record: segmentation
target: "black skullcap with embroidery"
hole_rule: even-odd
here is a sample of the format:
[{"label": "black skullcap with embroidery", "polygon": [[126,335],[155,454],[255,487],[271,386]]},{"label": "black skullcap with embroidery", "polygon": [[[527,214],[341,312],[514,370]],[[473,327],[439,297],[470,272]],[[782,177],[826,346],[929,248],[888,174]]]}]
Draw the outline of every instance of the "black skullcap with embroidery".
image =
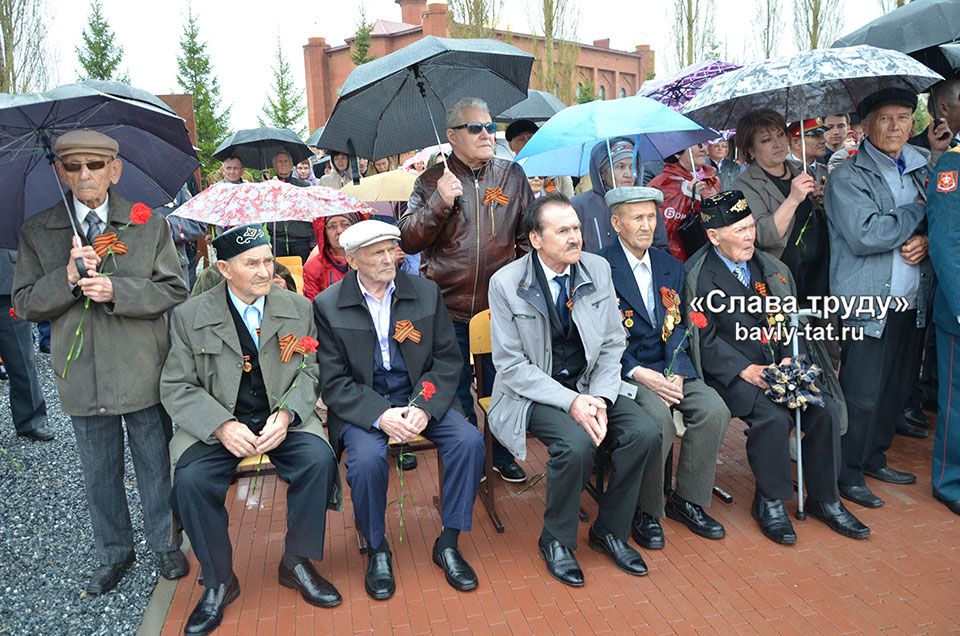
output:
[{"label": "black skullcap with embroidery", "polygon": [[703,202],[700,213],[704,227],[717,229],[734,224],[750,215],[751,211],[743,193],[737,189],[732,191],[725,191],[707,199]]}]

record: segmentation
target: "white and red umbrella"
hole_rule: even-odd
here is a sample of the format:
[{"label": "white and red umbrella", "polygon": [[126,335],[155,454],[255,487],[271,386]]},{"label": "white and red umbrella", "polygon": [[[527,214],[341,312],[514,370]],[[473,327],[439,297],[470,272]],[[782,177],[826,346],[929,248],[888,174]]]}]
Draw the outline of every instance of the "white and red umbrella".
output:
[{"label": "white and red umbrella", "polygon": [[181,205],[176,211],[179,216],[221,226],[228,226],[281,221],[301,221],[312,222],[315,218],[356,213],[373,213],[367,204],[339,190],[321,186],[299,187],[274,179],[258,183],[233,184],[222,182],[213,185]]}]

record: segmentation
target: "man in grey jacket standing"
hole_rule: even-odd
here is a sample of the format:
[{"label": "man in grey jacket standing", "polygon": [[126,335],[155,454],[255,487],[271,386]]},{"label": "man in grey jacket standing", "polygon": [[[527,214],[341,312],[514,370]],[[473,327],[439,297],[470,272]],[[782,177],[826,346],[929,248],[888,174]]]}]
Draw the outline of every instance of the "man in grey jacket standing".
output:
[{"label": "man in grey jacket standing", "polygon": [[591,548],[609,555],[618,568],[637,577],[648,572],[641,555],[626,543],[640,488],[640,483],[648,458],[659,457],[661,439],[660,426],[633,400],[637,388],[621,381],[621,358],[625,348],[625,335],[613,290],[610,265],[601,257],[583,253],[579,219],[568,198],[552,193],[536,200],[524,213],[522,225],[534,250],[498,271],[491,279],[489,294],[493,361],[497,369],[488,421],[495,436],[514,454],[524,459],[526,429],[548,447],[546,510],[538,548],[550,574],[567,585],[582,586],[585,579],[572,551],[576,546],[580,494],[593,469],[596,448],[602,445],[610,453],[611,477],[600,500],[598,515],[588,534]]},{"label": "man in grey jacket standing", "polygon": [[[98,595],[113,589],[133,562],[135,547],[124,483],[124,424],[126,429],[144,513],[144,532],[148,545],[156,554],[161,575],[171,580],[186,575],[189,566],[172,533],[172,513],[167,499],[170,489],[169,453],[170,423],[160,406],[159,375],[168,351],[166,312],[187,297],[169,226],[163,218],[142,204],[132,206],[109,187],[120,180],[122,165],[117,141],[97,131],[79,130],[63,133],[54,144],[56,176],[69,188],[67,208],[61,203],[27,219],[22,226],[13,290],[16,313],[31,321],[51,320],[53,341],[51,360],[57,379],[62,409],[72,418],[100,566],[93,572],[84,591]],[[72,213],[83,240],[73,234],[69,217]],[[95,251],[112,242],[115,252]],[[74,259],[82,260],[84,272],[79,272]]]},{"label": "man in grey jacket standing", "polygon": [[933,282],[926,235],[924,186],[928,173],[927,156],[907,143],[912,129],[912,113],[918,101],[913,93],[900,89],[885,89],[865,97],[858,107],[866,137],[857,155],[835,168],[825,190],[825,208],[829,223],[831,291],[834,295],[851,298],[871,296],[881,300],[903,297],[909,305],[907,311],[861,311],[842,317],[844,325],[863,329],[863,337],[843,341],[840,380],[849,410],[849,428],[842,440],[842,463],[838,483],[842,497],[868,507],[881,507],[884,502],[866,486],[864,474],[891,484],[914,484],[917,476],[887,466],[884,452],[889,448],[908,393],[916,378],[908,376],[914,371],[921,330],[927,321]]}]

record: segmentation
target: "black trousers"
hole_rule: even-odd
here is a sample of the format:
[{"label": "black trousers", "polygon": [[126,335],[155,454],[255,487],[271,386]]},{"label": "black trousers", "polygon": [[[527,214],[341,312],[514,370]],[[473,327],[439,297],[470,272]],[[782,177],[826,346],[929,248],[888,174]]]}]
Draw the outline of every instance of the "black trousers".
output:
[{"label": "black trousers", "polygon": [[[544,530],[570,550],[576,547],[580,495],[593,471],[596,447],[586,431],[567,413],[555,407],[533,403],[528,422],[528,431],[548,447]],[[602,443],[611,453],[611,470],[608,483],[600,502],[597,523],[626,541],[629,535],[629,525],[635,511],[643,473],[648,460],[656,462],[660,455],[661,433],[659,424],[630,398],[621,395],[608,410],[608,432]]]},{"label": "black trousers", "polygon": [[[795,413],[783,405],[774,403],[758,388],[752,412],[741,418],[748,423],[746,450],[759,494],[770,499],[789,500],[793,498],[793,478],[789,450],[789,438],[795,434]],[[802,449],[804,484],[810,499],[832,503],[838,501],[837,477],[840,464],[840,435],[834,412],[832,397],[824,393],[824,407],[811,406],[801,413]]]},{"label": "black trousers", "polygon": [[[232,548],[228,532],[228,515],[224,504],[227,491],[240,458],[234,457],[224,446],[217,446],[214,450],[184,465],[177,464],[171,495],[171,505],[188,536],[201,567],[205,587],[214,588],[221,584],[229,584],[233,575],[232,564]],[[310,433],[291,432],[278,447],[268,453],[279,475],[288,485],[287,498],[287,529],[284,554],[318,560],[322,560],[327,506],[337,472],[337,464],[332,449],[323,439]]]},{"label": "black trousers", "polygon": [[848,412],[848,429],[842,440],[842,464],[838,482],[847,485],[864,485],[864,469],[875,470],[886,466],[885,452],[891,447],[898,420],[901,416],[909,394],[917,379],[915,362],[920,350],[921,330],[916,327],[916,309],[905,312],[892,312],[880,339],[867,337],[860,341],[849,340],[843,343],[839,380],[845,396]]}]

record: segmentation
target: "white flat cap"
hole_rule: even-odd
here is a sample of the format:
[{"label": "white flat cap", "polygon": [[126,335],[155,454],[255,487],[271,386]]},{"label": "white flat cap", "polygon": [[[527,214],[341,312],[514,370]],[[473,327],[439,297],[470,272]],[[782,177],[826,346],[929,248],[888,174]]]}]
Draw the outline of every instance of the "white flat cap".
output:
[{"label": "white flat cap", "polygon": [[353,252],[360,248],[386,240],[400,240],[400,231],[396,226],[377,220],[365,220],[350,226],[339,236],[339,242],[345,251]]}]

